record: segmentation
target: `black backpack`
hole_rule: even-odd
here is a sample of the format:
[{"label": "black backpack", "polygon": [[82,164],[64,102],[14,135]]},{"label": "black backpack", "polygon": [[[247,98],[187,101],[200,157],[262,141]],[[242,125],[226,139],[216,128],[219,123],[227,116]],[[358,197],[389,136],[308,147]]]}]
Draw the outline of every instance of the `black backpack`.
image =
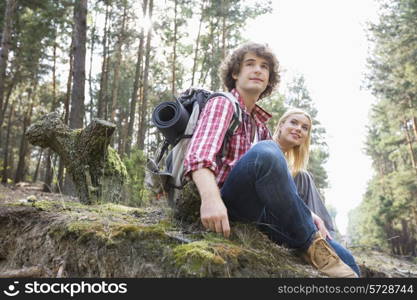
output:
[{"label": "black backpack", "polygon": [[200,88],[189,88],[173,101],[164,102],[155,107],[152,116],[152,122],[163,135],[165,139],[157,151],[154,159],[148,159],[147,168],[152,176],[148,176],[148,183],[154,186],[158,184],[168,196],[168,201],[171,206],[175,206],[181,191],[187,183],[184,177],[184,160],[187,150],[201,113],[209,99],[219,96],[223,96],[231,101],[235,109],[231,123],[230,123],[222,145],[221,155],[225,156],[230,138],[235,132],[242,121],[242,111],[238,101],[233,94],[225,92],[213,92]]}]

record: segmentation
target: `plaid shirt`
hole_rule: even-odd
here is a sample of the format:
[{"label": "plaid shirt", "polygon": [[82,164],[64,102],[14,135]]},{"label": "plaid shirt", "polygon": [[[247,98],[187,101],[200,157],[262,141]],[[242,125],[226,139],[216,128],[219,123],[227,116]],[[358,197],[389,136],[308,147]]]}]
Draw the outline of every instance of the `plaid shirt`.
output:
[{"label": "plaid shirt", "polygon": [[230,139],[228,148],[224,157],[221,156],[221,151],[223,140],[231,122],[235,110],[231,101],[222,96],[216,97],[209,100],[201,114],[195,131],[190,143],[184,162],[185,176],[189,181],[192,172],[202,168],[209,168],[215,175],[217,183],[221,188],[231,170],[240,158],[251,148],[252,144],[251,136],[254,124],[255,122],[258,138],[260,140],[272,139],[270,133],[265,123],[271,118],[270,114],[256,104],[252,112],[252,117],[248,112],[241,97],[236,89],[232,89],[232,93],[238,100],[242,109],[243,117],[242,123],[238,127],[233,135]]}]

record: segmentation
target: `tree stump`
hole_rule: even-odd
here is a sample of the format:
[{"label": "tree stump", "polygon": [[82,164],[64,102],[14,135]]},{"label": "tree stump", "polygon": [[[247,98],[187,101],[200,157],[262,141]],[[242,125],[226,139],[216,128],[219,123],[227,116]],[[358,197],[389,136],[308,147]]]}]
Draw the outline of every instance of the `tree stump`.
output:
[{"label": "tree stump", "polygon": [[44,148],[48,147],[57,153],[61,158],[76,187],[76,190],[81,202],[85,204],[91,204],[97,199],[102,199],[111,202],[119,202],[122,196],[123,185],[127,178],[127,172],[123,163],[115,150],[109,146],[111,136],[116,128],[115,124],[108,122],[104,120],[94,119],[86,128],[73,130],[63,123],[58,112],[53,112],[44,116],[38,121],[30,126],[26,132],[26,136],[31,144]]}]

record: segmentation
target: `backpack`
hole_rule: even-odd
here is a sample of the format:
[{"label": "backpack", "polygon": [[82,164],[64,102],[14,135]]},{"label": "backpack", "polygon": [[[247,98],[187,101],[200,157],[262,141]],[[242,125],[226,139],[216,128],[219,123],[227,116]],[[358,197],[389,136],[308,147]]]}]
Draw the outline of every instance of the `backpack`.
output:
[{"label": "backpack", "polygon": [[221,156],[225,156],[230,139],[242,121],[242,111],[238,101],[233,94],[226,92],[213,92],[200,88],[189,88],[173,101],[163,102],[156,106],[152,114],[152,122],[163,135],[165,139],[156,152],[155,159],[148,159],[147,164],[147,168],[151,175],[152,180],[147,180],[155,187],[155,179],[164,192],[166,192],[169,204],[174,207],[181,194],[181,191],[187,183],[184,177],[184,161],[187,150],[200,116],[207,102],[211,99],[218,96],[223,96],[233,103],[234,111],[233,117],[225,136],[220,153]]}]

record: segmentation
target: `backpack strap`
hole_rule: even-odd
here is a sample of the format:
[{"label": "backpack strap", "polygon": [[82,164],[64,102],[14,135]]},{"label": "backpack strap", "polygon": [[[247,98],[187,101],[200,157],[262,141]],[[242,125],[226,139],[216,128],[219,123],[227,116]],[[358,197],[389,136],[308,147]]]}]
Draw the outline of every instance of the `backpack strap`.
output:
[{"label": "backpack strap", "polygon": [[221,153],[222,157],[224,157],[227,153],[228,145],[232,136],[236,131],[238,127],[242,122],[242,110],[239,103],[237,99],[232,93],[228,92],[216,92],[211,95],[207,101],[215,97],[222,96],[228,99],[232,103],[234,107],[234,111],[232,119],[225,136],[224,140],[222,144]]}]

